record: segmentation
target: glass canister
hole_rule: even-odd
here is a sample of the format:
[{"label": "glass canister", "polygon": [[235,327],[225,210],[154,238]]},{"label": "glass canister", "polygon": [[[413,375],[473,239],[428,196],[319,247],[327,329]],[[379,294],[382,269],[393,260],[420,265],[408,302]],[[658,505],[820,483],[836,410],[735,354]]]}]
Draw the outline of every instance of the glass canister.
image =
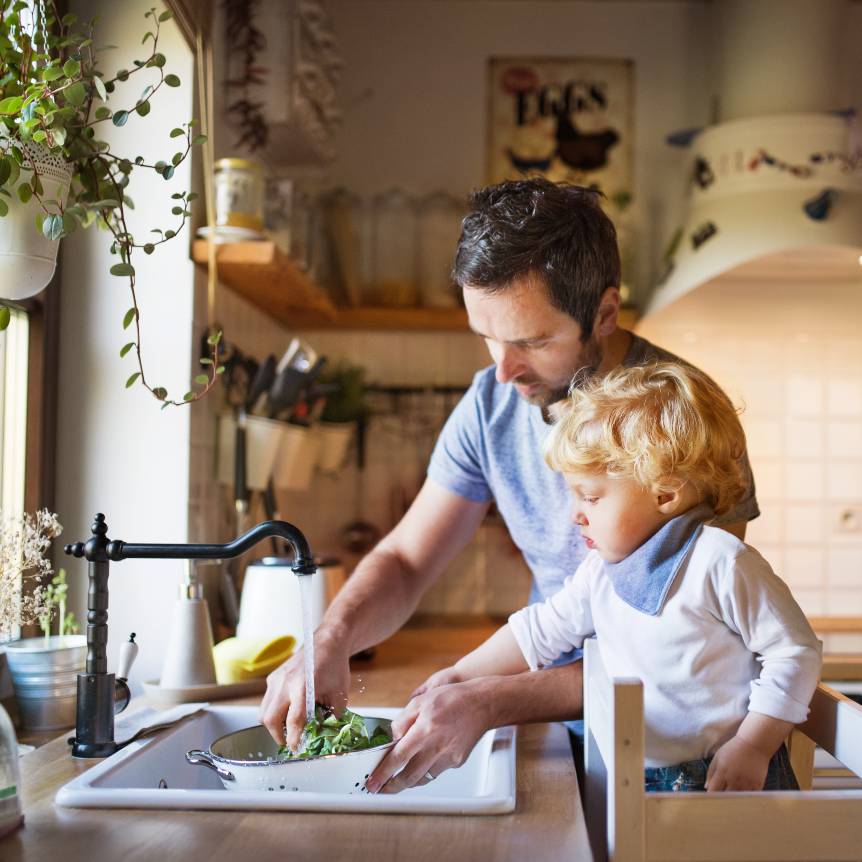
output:
[{"label": "glass canister", "polygon": [[366,216],[367,206],[359,196],[343,188],[336,188],[327,193],[322,200],[328,233],[331,243],[339,290],[339,302],[353,307],[362,305],[369,278],[367,262],[367,238],[363,234],[368,220]]},{"label": "glass canister", "polygon": [[251,161],[239,158],[222,158],[215,162],[214,172],[216,223],[219,227],[225,226],[242,228],[258,231],[263,229],[264,187],[262,171],[259,165]]},{"label": "glass canister", "polygon": [[435,192],[420,200],[418,211],[418,278],[422,306],[452,308],[459,306],[458,295],[450,278],[450,274],[461,229],[461,221],[465,214],[465,209],[461,200],[444,192]]},{"label": "glass canister", "polygon": [[416,202],[406,193],[398,189],[393,189],[374,198],[373,205],[372,225],[373,271],[372,302],[385,306],[414,306],[418,304],[418,294],[416,282]]},{"label": "glass canister", "polygon": [[290,178],[273,177],[265,183],[265,225],[268,234],[284,253],[288,255],[292,254],[294,250],[294,240],[292,234],[292,226],[294,199],[294,180]]},{"label": "glass canister", "polygon": [[18,746],[13,725],[4,707],[0,703],[0,837],[14,831],[23,821],[20,800],[20,783]]}]

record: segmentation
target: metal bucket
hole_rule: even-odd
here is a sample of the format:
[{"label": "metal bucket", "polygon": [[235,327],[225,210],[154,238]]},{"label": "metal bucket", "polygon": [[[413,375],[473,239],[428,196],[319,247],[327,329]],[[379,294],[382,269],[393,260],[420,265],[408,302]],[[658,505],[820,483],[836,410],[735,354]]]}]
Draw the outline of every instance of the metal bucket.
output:
[{"label": "metal bucket", "polygon": [[9,643],[5,647],[7,660],[18,705],[22,728],[35,731],[65,729],[75,725],[76,711],[77,675],[85,671],[87,648],[85,635],[58,636],[29,638]]}]

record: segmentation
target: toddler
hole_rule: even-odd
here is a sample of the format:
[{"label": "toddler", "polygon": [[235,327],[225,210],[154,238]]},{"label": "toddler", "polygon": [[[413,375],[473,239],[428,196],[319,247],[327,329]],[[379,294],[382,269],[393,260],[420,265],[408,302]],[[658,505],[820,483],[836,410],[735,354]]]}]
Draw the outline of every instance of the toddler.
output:
[{"label": "toddler", "polygon": [[594,634],[609,677],[639,677],[643,685],[647,791],[798,789],[783,742],[794,725],[805,720],[821,667],[821,646],[788,589],[758,552],[709,521],[732,507],[745,491],[738,460],[744,449],[744,434],[733,406],[714,382],[695,368],[665,362],[619,369],[574,390],[558,410],[544,450],[547,464],[564,474],[572,495],[572,517],[591,551],[556,595],[512,614],[506,626],[440,676],[445,682],[541,669]]}]

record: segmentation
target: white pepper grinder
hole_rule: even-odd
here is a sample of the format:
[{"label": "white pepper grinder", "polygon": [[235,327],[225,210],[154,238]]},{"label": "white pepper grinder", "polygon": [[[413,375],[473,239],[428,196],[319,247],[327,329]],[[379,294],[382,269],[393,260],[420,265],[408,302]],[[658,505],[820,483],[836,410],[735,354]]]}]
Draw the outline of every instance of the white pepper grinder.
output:
[{"label": "white pepper grinder", "polygon": [[185,580],[180,586],[180,595],[174,607],[171,631],[160,681],[161,688],[180,688],[217,683],[213,655],[213,638],[207,602],[203,595],[202,585],[198,582],[191,561],[187,561]]}]

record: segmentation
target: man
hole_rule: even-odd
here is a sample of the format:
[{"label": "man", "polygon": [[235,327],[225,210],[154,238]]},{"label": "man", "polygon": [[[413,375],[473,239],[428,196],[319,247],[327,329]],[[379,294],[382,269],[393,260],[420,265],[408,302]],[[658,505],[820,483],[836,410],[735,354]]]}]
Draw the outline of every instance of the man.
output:
[{"label": "man", "polygon": [[[491,186],[472,195],[472,211],[464,220],[452,276],[462,289],[471,329],[485,340],[495,365],[481,371],[446,423],[432,455],[425,484],[405,516],[360,564],[327,612],[315,636],[316,700],[343,709],[349,687],[349,656],[389,637],[410,617],[423,593],[474,535],[493,500],[534,575],[532,602],[555,593],[588,551],[568,516],[569,500],[564,480],[544,464],[541,445],[549,429],[547,408],[564,397],[572,382],[616,367],[676,358],[618,327],[620,265],[614,226],[600,208],[598,195],[587,189],[532,179]],[[464,761],[487,729],[510,724],[577,718],[582,711],[582,666],[571,658],[565,664],[538,672],[420,688],[395,725],[399,740],[365,785],[372,791],[394,792],[418,784]],[[303,659],[301,653],[271,674],[259,714],[274,737],[291,745],[297,746],[305,716]],[[747,521],[759,515],[751,483],[750,494],[722,525],[741,538]]]}]

